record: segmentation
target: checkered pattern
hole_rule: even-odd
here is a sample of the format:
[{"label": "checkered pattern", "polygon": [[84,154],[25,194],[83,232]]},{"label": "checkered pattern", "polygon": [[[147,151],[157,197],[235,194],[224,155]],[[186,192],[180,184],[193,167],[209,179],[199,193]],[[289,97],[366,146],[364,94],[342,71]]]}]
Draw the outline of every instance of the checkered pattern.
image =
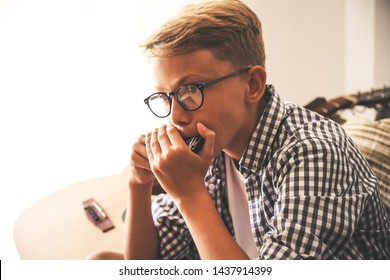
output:
[{"label": "checkered pattern", "polygon": [[[244,175],[253,237],[258,250],[258,259],[390,259],[390,220],[380,199],[375,176],[355,145],[339,125],[317,114],[295,105],[282,102],[272,86],[267,86],[266,93],[270,99],[246,150],[239,163],[239,170]],[[154,221],[158,229],[160,244],[160,258],[165,259],[199,259],[199,254],[189,231],[175,204],[168,195],[160,195],[153,204]],[[214,159],[205,178],[205,184],[225,225],[234,238],[234,231],[228,209],[226,194],[226,179],[224,157],[223,152]]]}]

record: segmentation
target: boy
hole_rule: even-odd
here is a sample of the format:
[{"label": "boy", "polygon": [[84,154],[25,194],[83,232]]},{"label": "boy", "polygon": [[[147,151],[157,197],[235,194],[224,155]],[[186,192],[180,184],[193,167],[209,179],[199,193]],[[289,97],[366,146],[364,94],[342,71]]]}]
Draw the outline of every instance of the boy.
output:
[{"label": "boy", "polygon": [[[379,197],[375,176],[354,144],[339,125],[301,107],[284,103],[271,85],[266,85],[265,57],[261,24],[255,13],[240,1],[224,0],[188,6],[178,16],[167,23],[144,44],[156,82],[156,93],[146,98],[145,102],[157,117],[166,117],[169,123],[141,137],[133,146],[131,158],[131,174],[129,180],[129,200],[125,225],[124,255],[116,253],[102,253],[95,258],[158,259],[388,259],[390,255],[390,222]],[[206,139],[199,153],[192,152],[187,146],[185,140],[195,135]],[[154,179],[157,179],[167,194],[159,195],[152,204],[150,198]]]}]

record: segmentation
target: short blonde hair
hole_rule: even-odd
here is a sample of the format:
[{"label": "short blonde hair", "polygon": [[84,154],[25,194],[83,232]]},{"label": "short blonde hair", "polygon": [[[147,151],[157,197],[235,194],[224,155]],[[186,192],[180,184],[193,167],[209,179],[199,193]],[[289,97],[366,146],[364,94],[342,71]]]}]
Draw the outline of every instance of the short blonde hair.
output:
[{"label": "short blonde hair", "polygon": [[153,34],[142,46],[148,54],[154,57],[164,58],[182,54],[187,54],[193,51],[205,49],[210,50],[217,59],[231,62],[232,66],[237,68],[246,66],[257,65],[265,67],[265,54],[261,23],[258,17],[252,10],[239,0],[221,0],[217,1],[203,2],[186,6],[178,15],[164,24],[157,33]]}]

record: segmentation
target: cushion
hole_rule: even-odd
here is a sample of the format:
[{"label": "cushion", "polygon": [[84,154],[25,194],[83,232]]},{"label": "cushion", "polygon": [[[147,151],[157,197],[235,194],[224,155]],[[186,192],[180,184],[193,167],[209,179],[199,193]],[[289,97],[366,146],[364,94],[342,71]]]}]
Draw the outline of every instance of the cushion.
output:
[{"label": "cushion", "polygon": [[378,185],[381,197],[387,209],[390,210],[390,118],[383,119],[376,121],[359,118],[351,118],[343,126],[348,135],[351,137],[367,160],[378,179]]}]

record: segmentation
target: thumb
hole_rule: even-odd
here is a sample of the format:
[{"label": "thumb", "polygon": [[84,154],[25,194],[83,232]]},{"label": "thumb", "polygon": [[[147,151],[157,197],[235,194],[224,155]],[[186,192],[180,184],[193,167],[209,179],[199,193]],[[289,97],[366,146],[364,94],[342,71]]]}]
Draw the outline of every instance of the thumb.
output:
[{"label": "thumb", "polygon": [[199,122],[197,124],[197,128],[199,135],[205,139],[205,142],[201,151],[199,154],[202,155],[207,155],[212,158],[213,156],[214,158],[214,149],[215,139],[216,135],[215,132],[205,126],[203,123]]}]

